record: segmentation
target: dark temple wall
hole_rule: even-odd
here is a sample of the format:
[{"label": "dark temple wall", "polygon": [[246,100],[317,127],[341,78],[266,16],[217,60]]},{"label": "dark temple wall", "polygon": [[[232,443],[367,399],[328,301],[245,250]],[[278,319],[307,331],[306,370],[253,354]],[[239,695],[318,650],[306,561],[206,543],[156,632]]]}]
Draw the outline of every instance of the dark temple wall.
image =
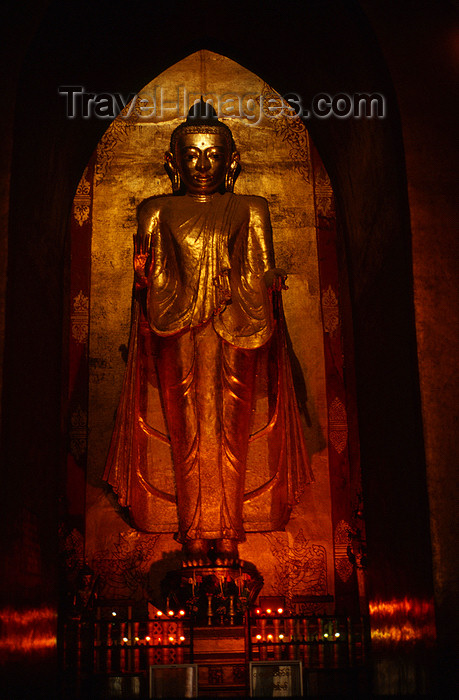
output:
[{"label": "dark temple wall", "polygon": [[[427,437],[430,496],[434,522],[435,563],[440,641],[452,633],[446,610],[455,589],[449,568],[451,539],[442,505],[450,481],[454,398],[450,377],[452,360],[443,343],[441,364],[434,359],[439,345],[433,339],[448,333],[448,323],[438,317],[434,307],[453,294],[455,241],[450,230],[453,153],[445,148],[450,131],[426,109],[415,108],[416,89],[423,93],[435,84],[436,74],[419,75],[415,70],[418,46],[414,37],[406,54],[400,55],[390,18],[403,19],[407,36],[415,37],[421,26],[426,48],[430,24],[408,21],[417,11],[414,3],[402,3],[407,11],[397,18],[396,3],[364,3],[389,62],[381,55],[372,28],[356,3],[342,0],[281,3],[235,2],[225,7],[214,2],[153,2],[49,2],[48,12],[29,47],[17,83],[9,220],[3,391],[2,483],[6,493],[0,530],[8,576],[1,578],[2,598],[16,610],[44,609],[51,620],[58,601],[57,534],[64,445],[61,426],[62,333],[66,309],[63,291],[67,269],[67,221],[76,184],[107,122],[65,118],[64,101],[56,92],[60,84],[84,85],[87,91],[129,93],[137,90],[168,66],[201,47],[227,55],[259,75],[281,93],[297,92],[306,107],[317,92],[381,92],[386,96],[388,113],[385,120],[310,120],[307,124],[334,184],[342,223],[351,291],[360,436],[368,541],[369,601],[431,600],[432,572],[422,416]],[[417,310],[423,413],[417,367],[409,204],[414,237],[416,289],[424,292],[424,317]],[[435,16],[448,26],[449,3],[425,2],[421,7],[436,6]],[[49,665],[42,665],[44,676],[54,673],[52,646]],[[21,56],[21,48],[9,43],[11,55]],[[452,73],[442,73],[446,91]],[[448,262],[448,275],[442,275],[443,262]],[[429,135],[429,126],[435,130],[435,143]],[[408,167],[407,194],[404,149]]]}]

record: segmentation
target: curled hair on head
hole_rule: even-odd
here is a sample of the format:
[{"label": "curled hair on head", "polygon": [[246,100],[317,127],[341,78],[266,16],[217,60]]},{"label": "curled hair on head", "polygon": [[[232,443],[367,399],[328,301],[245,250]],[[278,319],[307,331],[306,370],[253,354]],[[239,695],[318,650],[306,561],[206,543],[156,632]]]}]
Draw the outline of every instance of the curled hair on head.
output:
[{"label": "curled hair on head", "polygon": [[170,143],[170,151],[175,155],[175,149],[178,139],[182,134],[195,133],[204,133],[219,134],[224,136],[231,154],[236,148],[231,131],[227,125],[219,121],[216,113],[212,105],[203,101],[202,96],[200,102],[195,102],[190,109],[186,121],[178,125],[172,133]]}]

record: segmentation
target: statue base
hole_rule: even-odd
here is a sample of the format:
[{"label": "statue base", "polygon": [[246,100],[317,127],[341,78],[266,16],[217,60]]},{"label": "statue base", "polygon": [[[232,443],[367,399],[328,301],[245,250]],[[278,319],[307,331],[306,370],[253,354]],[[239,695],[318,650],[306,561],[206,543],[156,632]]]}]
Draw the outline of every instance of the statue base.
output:
[{"label": "statue base", "polygon": [[197,624],[218,625],[235,625],[242,624],[247,609],[253,604],[261,589],[264,582],[256,567],[248,562],[243,562],[237,567],[216,566],[188,567],[184,569],[170,571],[162,581],[161,587],[167,610],[177,611],[181,609]]}]

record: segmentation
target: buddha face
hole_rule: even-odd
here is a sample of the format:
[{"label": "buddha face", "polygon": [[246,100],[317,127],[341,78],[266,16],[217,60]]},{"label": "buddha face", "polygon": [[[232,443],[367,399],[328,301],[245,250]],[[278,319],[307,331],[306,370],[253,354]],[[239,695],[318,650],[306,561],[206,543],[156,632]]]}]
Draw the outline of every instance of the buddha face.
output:
[{"label": "buddha face", "polygon": [[217,191],[225,181],[225,177],[231,162],[231,153],[224,135],[209,133],[184,133],[179,137],[176,148],[175,161],[182,181],[190,194],[196,194],[207,195]]}]

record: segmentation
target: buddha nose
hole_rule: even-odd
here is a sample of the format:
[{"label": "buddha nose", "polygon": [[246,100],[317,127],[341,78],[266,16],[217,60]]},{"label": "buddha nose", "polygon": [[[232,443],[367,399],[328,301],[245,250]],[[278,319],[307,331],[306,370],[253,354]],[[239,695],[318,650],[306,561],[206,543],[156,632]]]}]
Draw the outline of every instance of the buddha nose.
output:
[{"label": "buddha nose", "polygon": [[211,165],[209,160],[205,153],[201,153],[199,157],[195,168],[201,172],[205,172],[210,169]]}]

